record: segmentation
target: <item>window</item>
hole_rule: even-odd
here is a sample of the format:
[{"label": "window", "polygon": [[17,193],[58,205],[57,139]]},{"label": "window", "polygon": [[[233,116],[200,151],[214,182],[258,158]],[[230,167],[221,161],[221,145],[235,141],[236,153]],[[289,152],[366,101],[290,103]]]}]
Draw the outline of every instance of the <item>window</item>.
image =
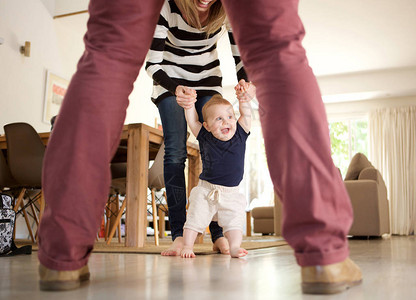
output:
[{"label": "window", "polygon": [[359,119],[353,119],[337,122],[330,122],[329,124],[331,144],[331,153],[334,163],[341,171],[343,177],[345,176],[347,169],[352,158],[358,151],[368,156],[368,118],[361,118]]},{"label": "window", "polygon": [[265,150],[264,141],[262,134],[260,123],[257,119],[253,119],[251,133],[247,141],[244,178],[243,179],[243,187],[250,209],[260,206],[270,206],[274,205],[274,191],[268,168]]},{"label": "window", "polygon": [[[246,168],[242,186],[242,192],[247,196],[247,202],[251,208],[261,206],[273,205],[274,190],[270,177],[266,158],[263,139],[258,116],[254,115],[250,136],[247,141],[246,159],[245,168]],[[333,122],[329,123],[331,146],[331,153],[335,166],[339,168],[344,178],[347,169],[352,158],[358,151],[368,156],[368,119],[365,117]]]}]

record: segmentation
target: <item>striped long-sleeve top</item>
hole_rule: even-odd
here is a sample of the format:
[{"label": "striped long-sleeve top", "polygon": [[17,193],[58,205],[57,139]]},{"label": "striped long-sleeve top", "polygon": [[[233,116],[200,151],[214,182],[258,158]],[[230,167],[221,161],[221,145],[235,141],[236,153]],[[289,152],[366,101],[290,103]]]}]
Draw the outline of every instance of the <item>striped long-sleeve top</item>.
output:
[{"label": "striped long-sleeve top", "polygon": [[173,0],[166,0],[162,8],[157,26],[156,27],[152,44],[147,56],[146,67],[146,71],[152,78],[154,82],[153,87],[152,101],[157,104],[161,100],[169,96],[175,95],[175,90],[178,85],[188,86],[197,90],[198,97],[205,96],[211,96],[217,93],[222,93],[222,76],[217,51],[217,41],[225,31],[228,31],[231,47],[232,54],[235,62],[237,75],[238,80],[243,79],[248,80],[240,58],[238,49],[235,43],[232,33],[231,28],[226,28],[225,25],[214,33],[207,37],[206,33],[187,24],[183,18],[179,9]]}]

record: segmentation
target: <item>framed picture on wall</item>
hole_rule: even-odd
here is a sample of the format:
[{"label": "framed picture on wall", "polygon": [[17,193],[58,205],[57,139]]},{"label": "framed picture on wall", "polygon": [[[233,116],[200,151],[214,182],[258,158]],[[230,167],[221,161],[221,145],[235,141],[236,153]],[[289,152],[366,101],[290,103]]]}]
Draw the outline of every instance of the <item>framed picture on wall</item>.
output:
[{"label": "framed picture on wall", "polygon": [[47,70],[46,81],[45,96],[44,103],[44,107],[43,122],[49,124],[52,117],[57,115],[58,113],[69,84],[69,80],[57,75],[51,71]]}]

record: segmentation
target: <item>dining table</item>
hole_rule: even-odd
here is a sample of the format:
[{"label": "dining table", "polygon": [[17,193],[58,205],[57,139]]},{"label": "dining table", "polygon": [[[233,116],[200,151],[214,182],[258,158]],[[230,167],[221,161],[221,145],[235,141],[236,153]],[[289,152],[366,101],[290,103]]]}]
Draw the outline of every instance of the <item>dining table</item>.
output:
[{"label": "dining table", "polygon": [[[127,166],[126,207],[126,216],[125,223],[126,227],[125,246],[132,247],[144,247],[147,235],[147,213],[148,177],[149,161],[155,157],[159,148],[163,141],[163,132],[159,129],[147,125],[143,123],[134,123],[124,125],[122,131],[119,146],[116,153],[113,158],[112,162],[126,162]],[[187,146],[188,164],[187,168],[188,188],[188,195],[193,187],[197,185],[200,172],[201,174],[202,167],[198,145],[188,141]],[[7,152],[7,144],[5,135],[0,135],[0,149]],[[50,136],[50,132],[40,132],[39,135],[44,144],[47,145]]]}]

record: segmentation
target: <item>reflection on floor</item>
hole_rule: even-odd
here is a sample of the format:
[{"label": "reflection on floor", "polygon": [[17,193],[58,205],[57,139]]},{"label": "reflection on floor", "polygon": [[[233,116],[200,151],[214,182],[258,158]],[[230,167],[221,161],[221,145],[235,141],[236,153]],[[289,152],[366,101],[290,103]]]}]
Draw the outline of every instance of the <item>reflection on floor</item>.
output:
[{"label": "reflection on floor", "polygon": [[75,291],[63,292],[40,292],[38,288],[37,261],[36,252],[29,256],[0,257],[0,300],[15,299],[57,299],[61,300],[72,299],[119,299],[190,299],[194,300],[213,299],[369,299],[416,299],[416,236],[402,237],[393,236],[388,238],[367,240],[350,240],[351,257],[362,269],[364,277],[363,284],[344,293],[325,297],[320,296],[302,295],[300,288],[300,269],[296,264],[291,248],[287,246],[249,251],[248,257],[241,259],[235,259],[222,255],[201,255],[194,259],[182,259],[178,257],[163,257],[159,255],[129,254],[106,254],[96,253],[92,254],[89,265],[92,275],[90,283]]}]

